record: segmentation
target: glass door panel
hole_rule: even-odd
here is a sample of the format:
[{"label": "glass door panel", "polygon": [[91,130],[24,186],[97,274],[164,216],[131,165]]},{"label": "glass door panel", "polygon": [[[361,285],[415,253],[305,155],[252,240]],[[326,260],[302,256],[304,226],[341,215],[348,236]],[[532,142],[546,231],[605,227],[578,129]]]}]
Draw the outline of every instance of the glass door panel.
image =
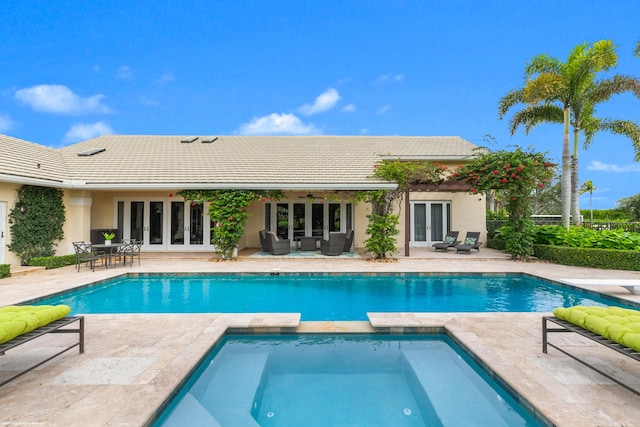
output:
[{"label": "glass door panel", "polygon": [[276,207],[277,234],[278,237],[284,239],[289,239],[289,203],[278,203]]},{"label": "glass door panel", "polygon": [[413,238],[414,242],[426,242],[427,238],[426,225],[426,204],[414,204],[413,227],[414,229],[413,234]]},{"label": "glass door panel", "polygon": [[322,237],[324,233],[324,206],[321,204],[312,204],[311,209],[311,235],[317,237]]},{"label": "glass door panel", "polygon": [[130,218],[130,223],[129,238],[134,239],[140,241],[144,240],[144,201],[131,201]]},{"label": "glass door panel", "polygon": [[198,204],[193,203],[190,208],[190,224],[189,228],[190,232],[190,239],[189,241],[191,245],[204,245],[204,206],[202,203]]},{"label": "glass door panel", "polygon": [[339,204],[332,203],[328,205],[328,232],[336,232],[341,231],[341,205]]},{"label": "glass door panel", "polygon": [[164,202],[160,201],[150,201],[149,230],[149,245],[163,245],[163,220]]},{"label": "glass door panel", "polygon": [[306,203],[293,203],[293,233],[294,239],[297,239],[298,237],[305,236],[305,223],[306,213]]},{"label": "glass door panel", "polygon": [[171,216],[170,241],[171,245],[183,245],[185,242],[185,220],[184,216],[185,202],[173,201],[172,200],[170,212]]},{"label": "glass door panel", "polygon": [[431,241],[434,242],[439,241],[443,241],[444,237],[443,204],[441,203],[432,203],[431,206],[430,224],[431,232]]}]

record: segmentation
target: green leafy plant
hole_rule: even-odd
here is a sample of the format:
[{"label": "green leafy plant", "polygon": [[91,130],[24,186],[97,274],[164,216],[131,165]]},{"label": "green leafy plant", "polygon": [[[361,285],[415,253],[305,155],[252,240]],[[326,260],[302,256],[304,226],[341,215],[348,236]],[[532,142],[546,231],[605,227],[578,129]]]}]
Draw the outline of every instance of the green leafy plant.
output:
[{"label": "green leafy plant", "polygon": [[465,180],[472,185],[471,193],[486,192],[494,190],[504,193],[507,202],[505,208],[508,215],[507,228],[502,232],[507,251],[517,258],[528,259],[533,253],[533,245],[535,230],[535,226],[531,218],[532,209],[530,199],[536,188],[543,188],[550,183],[555,173],[555,164],[549,161],[544,154],[525,150],[517,146],[514,151],[501,150],[493,152],[482,149],[476,153],[471,162],[459,168],[452,176],[460,180]]},{"label": "green leafy plant", "polygon": [[109,241],[115,238],[115,233],[111,233],[105,232],[101,234],[103,234],[105,240],[108,241]]},{"label": "green leafy plant", "polygon": [[11,276],[10,269],[10,264],[0,264],[0,278],[4,278],[9,277]]},{"label": "green leafy plant", "polygon": [[11,233],[11,242],[8,246],[9,250],[17,254],[21,260],[22,265],[28,265],[30,259],[34,257],[49,256],[54,255],[56,243],[64,237],[63,226],[65,219],[65,212],[62,190],[53,188],[25,185],[18,190],[16,204],[9,213],[9,221]]},{"label": "green leafy plant", "polygon": [[244,232],[246,223],[249,216],[247,209],[252,201],[267,198],[276,200],[282,197],[282,192],[276,191],[270,192],[250,190],[184,190],[178,193],[186,199],[196,203],[202,203],[207,202],[210,219],[214,222],[215,226],[211,241],[215,246],[215,252],[225,259],[233,259],[235,250]]},{"label": "green leafy plant", "polygon": [[364,241],[365,251],[371,254],[374,259],[378,260],[385,259],[388,254],[393,254],[397,252],[395,236],[399,234],[397,227],[399,220],[399,216],[391,214],[387,215],[378,215],[372,214],[367,216],[369,220],[369,224],[366,231],[371,237]]}]

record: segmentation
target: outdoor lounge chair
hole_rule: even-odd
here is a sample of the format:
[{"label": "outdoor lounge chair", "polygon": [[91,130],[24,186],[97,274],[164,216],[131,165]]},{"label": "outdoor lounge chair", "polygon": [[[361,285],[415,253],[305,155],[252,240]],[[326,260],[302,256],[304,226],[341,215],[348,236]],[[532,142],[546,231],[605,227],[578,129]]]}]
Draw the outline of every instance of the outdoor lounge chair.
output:
[{"label": "outdoor lounge chair", "polygon": [[454,247],[462,242],[457,240],[459,233],[458,231],[448,231],[445,237],[442,242],[437,242],[432,245],[435,249],[435,251],[442,250],[446,252],[449,248]]},{"label": "outdoor lounge chair", "polygon": [[332,256],[341,255],[344,250],[345,246],[346,234],[339,232],[329,232],[329,240],[321,240],[320,249],[322,254]]},{"label": "outdoor lounge chair", "polygon": [[350,252],[354,239],[354,233],[352,229],[348,230],[347,231],[345,235],[345,242],[343,252]]},{"label": "outdoor lounge chair", "polygon": [[456,253],[460,252],[464,252],[471,253],[471,249],[476,249],[479,253],[482,242],[480,240],[479,242],[480,232],[467,232],[466,236],[464,240],[461,244],[455,245]]},{"label": "outdoor lounge chair", "polygon": [[282,255],[289,254],[291,250],[290,241],[289,239],[281,239],[273,232],[270,231],[266,233],[266,237],[268,252],[273,255]]}]

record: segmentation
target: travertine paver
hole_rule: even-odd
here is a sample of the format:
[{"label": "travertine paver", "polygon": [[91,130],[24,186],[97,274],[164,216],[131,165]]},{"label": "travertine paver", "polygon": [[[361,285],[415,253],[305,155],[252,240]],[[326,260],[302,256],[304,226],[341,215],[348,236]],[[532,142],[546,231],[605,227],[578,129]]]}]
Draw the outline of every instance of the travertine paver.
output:
[{"label": "travertine paver", "polygon": [[[143,426],[180,381],[222,335],[227,327],[266,330],[280,327],[291,328],[299,323],[298,314],[165,314],[135,315],[86,315],[86,354],[72,351],[0,388],[0,424],[10,426],[40,425],[45,426]],[[640,398],[553,349],[547,355],[541,354],[540,313],[369,313],[372,326],[394,328],[408,327],[436,328],[443,327],[551,421],[560,426],[640,426]],[[79,273],[70,267],[0,280],[0,305],[6,305],[130,272],[513,272],[523,272],[553,279],[567,278],[640,279],[638,272],[596,270],[539,263],[513,262],[499,253],[484,249],[477,255],[433,254],[430,249],[413,250],[410,258],[400,257],[397,263],[371,263],[361,259],[244,258],[236,262],[211,262],[208,254],[144,254],[141,266],[92,271],[86,268]],[[575,351],[628,380],[640,384],[640,365],[592,342],[568,335],[556,338],[574,347]],[[0,375],[52,350],[69,337],[57,335],[34,341],[0,356]],[[373,332],[369,322],[302,322],[298,332]],[[639,297],[618,286],[596,288],[638,303]]]}]

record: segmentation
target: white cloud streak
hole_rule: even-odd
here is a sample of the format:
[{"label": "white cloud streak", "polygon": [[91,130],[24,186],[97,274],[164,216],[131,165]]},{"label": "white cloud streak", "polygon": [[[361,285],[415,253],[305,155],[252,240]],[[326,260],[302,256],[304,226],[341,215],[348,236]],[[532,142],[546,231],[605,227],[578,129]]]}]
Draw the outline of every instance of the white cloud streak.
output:
[{"label": "white cloud streak", "polygon": [[620,173],[633,172],[640,172],[640,164],[629,164],[625,165],[609,164],[598,161],[591,161],[587,168],[587,169],[591,171],[606,172]]},{"label": "white cloud streak", "polygon": [[356,110],[356,108],[354,104],[349,104],[347,105],[340,110],[343,112],[355,112]]},{"label": "white cloud streak", "polygon": [[377,83],[396,82],[401,82],[405,79],[403,74],[399,74],[393,75],[384,74],[379,76],[377,81],[379,82]]},{"label": "white cloud streak", "polygon": [[63,85],[48,85],[44,84],[26,88],[20,89],[16,91],[14,97],[19,101],[28,105],[36,111],[59,114],[74,115],[80,115],[93,113],[106,114],[111,112],[109,108],[101,103],[105,95],[100,94],[85,98],[79,96]]},{"label": "white cloud streak", "polygon": [[163,84],[175,81],[175,77],[172,72],[166,71],[160,75],[156,80],[155,82],[158,84]]},{"label": "white cloud streak", "polygon": [[109,125],[103,121],[100,121],[95,123],[78,123],[73,125],[69,131],[65,134],[63,142],[66,143],[73,143],[90,139],[99,136],[107,134],[113,134],[115,133]]},{"label": "white cloud streak", "polygon": [[299,108],[299,112],[304,115],[308,116],[327,111],[335,107],[337,103],[341,98],[337,90],[333,88],[329,88],[329,89],[317,97],[314,104],[306,104]]},{"label": "white cloud streak", "polygon": [[14,123],[12,119],[7,115],[0,113],[0,132],[5,132],[12,129],[14,125]]},{"label": "white cloud streak", "polygon": [[117,78],[123,80],[132,80],[134,76],[133,71],[129,66],[125,65],[119,68],[117,72]]},{"label": "white cloud streak", "polygon": [[299,135],[314,134],[321,133],[312,124],[306,125],[298,117],[293,114],[284,113],[282,114],[273,113],[269,115],[255,118],[251,121],[242,125],[237,133],[244,135],[284,134],[295,134]]}]

